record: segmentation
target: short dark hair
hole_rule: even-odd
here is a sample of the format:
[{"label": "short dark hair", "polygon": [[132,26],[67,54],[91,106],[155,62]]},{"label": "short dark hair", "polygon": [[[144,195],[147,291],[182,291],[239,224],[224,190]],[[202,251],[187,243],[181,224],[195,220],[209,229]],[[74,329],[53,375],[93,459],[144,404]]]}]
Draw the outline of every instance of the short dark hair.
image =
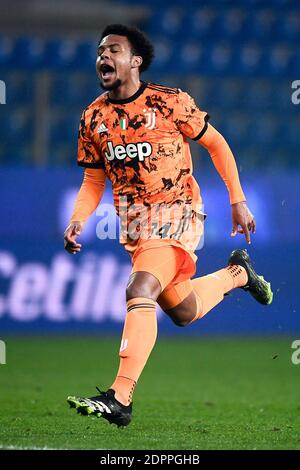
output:
[{"label": "short dark hair", "polygon": [[145,34],[137,28],[124,25],[120,24],[111,24],[106,27],[102,33],[99,43],[100,43],[102,39],[108,35],[113,34],[122,36],[126,37],[131,45],[133,55],[137,55],[142,57],[143,61],[140,67],[140,72],[143,72],[148,69],[154,57],[154,48],[153,46]]}]

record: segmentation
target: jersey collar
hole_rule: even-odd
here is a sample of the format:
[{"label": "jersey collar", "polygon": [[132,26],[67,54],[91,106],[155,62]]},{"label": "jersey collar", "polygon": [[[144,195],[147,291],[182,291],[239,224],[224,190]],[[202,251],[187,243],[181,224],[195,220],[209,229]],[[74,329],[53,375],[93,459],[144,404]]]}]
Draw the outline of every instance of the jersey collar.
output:
[{"label": "jersey collar", "polygon": [[141,85],[139,89],[130,97],[123,99],[113,99],[108,96],[108,101],[113,104],[126,104],[131,102],[137,99],[144,91],[147,85],[147,83],[143,82],[141,82]]}]

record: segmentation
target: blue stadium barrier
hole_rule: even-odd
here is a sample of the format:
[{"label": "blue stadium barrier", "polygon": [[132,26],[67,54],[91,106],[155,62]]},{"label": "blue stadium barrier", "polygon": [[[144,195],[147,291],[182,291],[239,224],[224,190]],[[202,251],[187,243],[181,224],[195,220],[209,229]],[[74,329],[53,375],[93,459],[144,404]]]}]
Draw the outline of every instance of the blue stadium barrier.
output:
[{"label": "blue stadium barrier", "polygon": [[[99,240],[96,236],[96,228],[102,217],[95,215],[90,219],[82,236],[83,252],[75,257],[64,252],[62,238],[82,177],[82,170],[75,168],[71,170],[53,169],[21,169],[0,170],[0,197],[5,203],[1,212],[0,241],[0,329],[3,334],[17,332],[107,332],[120,333],[125,314],[125,288],[130,270],[129,258],[116,240]],[[159,329],[161,333],[172,334],[280,335],[300,333],[300,303],[298,293],[298,270],[300,258],[299,241],[299,207],[295,203],[295,189],[299,179],[299,172],[270,174],[263,172],[245,175],[242,170],[241,174],[250,207],[256,215],[258,229],[253,238],[253,244],[248,248],[255,262],[256,269],[272,281],[274,293],[274,303],[268,307],[261,306],[240,289],[231,295],[210,314],[190,328],[184,329],[173,326],[163,313],[159,311]],[[204,200],[204,208],[208,215],[205,225],[204,248],[198,251],[198,275],[209,273],[226,264],[230,250],[246,245],[242,237],[233,240],[230,236],[231,224],[228,197],[223,184],[213,170],[208,174],[201,172],[196,176],[200,183]],[[109,188],[104,195],[103,205],[112,201]]]}]

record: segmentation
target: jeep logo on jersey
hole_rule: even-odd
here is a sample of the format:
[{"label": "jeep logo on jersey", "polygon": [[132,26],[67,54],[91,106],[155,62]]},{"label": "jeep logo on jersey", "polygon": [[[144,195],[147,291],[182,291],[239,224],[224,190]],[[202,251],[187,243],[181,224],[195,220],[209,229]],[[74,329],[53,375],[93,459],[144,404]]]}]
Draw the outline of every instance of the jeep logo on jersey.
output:
[{"label": "jeep logo on jersey", "polygon": [[127,156],[132,159],[137,157],[139,161],[144,161],[145,157],[149,157],[152,152],[152,147],[150,143],[146,142],[130,143],[125,146],[119,144],[114,147],[111,141],[108,141],[107,146],[108,144],[107,152],[104,153],[108,161],[111,161],[115,159],[122,160],[126,158]]}]

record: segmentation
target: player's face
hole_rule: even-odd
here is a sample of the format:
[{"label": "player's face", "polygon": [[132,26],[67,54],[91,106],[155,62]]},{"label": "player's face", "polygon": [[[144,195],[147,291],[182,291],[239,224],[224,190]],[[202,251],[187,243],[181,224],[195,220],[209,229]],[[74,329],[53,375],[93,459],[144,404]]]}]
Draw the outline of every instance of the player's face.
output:
[{"label": "player's face", "polygon": [[126,37],[117,35],[109,35],[104,37],[99,45],[96,63],[96,70],[102,87],[107,90],[112,90],[117,88],[124,83],[130,78],[134,64],[134,57],[131,50],[131,46]]}]

